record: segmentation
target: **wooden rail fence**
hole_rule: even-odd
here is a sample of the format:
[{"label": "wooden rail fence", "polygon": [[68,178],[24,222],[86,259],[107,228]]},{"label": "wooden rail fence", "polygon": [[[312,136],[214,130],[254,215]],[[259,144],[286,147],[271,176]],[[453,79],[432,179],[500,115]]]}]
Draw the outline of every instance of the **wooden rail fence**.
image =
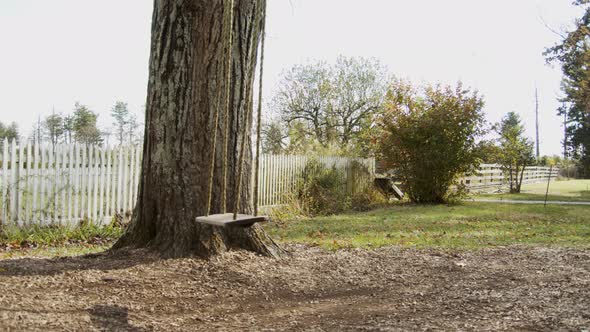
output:
[{"label": "wooden rail fence", "polygon": [[[460,178],[460,183],[465,184],[466,187],[471,190],[481,190],[493,188],[500,188],[509,185],[509,175],[502,169],[501,165],[495,164],[481,164],[477,174],[470,176]],[[550,173],[550,167],[544,167],[530,166],[525,168],[523,179],[523,184],[529,183],[544,182],[548,180],[550,174],[552,179],[556,179],[559,174],[559,168],[553,168]]]}]

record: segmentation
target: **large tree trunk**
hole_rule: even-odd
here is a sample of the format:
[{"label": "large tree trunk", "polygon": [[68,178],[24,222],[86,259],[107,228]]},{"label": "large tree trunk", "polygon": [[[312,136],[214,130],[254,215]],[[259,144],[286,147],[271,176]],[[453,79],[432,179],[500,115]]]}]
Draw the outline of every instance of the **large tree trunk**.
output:
[{"label": "large tree trunk", "polygon": [[283,252],[259,226],[222,228],[196,223],[195,218],[206,214],[208,182],[212,147],[215,112],[219,111],[218,136],[215,152],[212,213],[223,212],[221,204],[224,124],[229,120],[229,133],[227,199],[228,211],[232,209],[236,196],[233,189],[237,180],[238,158],[242,127],[247,126],[245,163],[242,182],[240,213],[251,213],[251,179],[252,161],[250,131],[252,120],[251,114],[254,73],[258,43],[261,33],[261,24],[264,0],[236,0],[232,10],[234,14],[229,117],[224,116],[224,97],[227,53],[224,48],[228,28],[223,26],[224,0],[154,0],[154,7],[142,171],[137,206],[129,229],[114,247],[149,247],[169,257],[193,255],[210,256],[234,248],[241,248],[272,256],[280,256]]}]

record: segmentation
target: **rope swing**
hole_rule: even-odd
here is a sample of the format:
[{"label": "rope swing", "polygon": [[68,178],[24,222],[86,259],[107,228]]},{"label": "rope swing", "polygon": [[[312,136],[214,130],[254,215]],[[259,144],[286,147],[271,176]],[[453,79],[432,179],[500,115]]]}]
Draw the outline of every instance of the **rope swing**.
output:
[{"label": "rope swing", "polygon": [[206,216],[196,217],[197,222],[223,227],[233,225],[250,226],[257,222],[268,221],[267,217],[258,215],[258,192],[260,145],[262,102],[262,91],[265,31],[266,5],[265,0],[262,10],[262,15],[258,21],[261,26],[261,45],[259,87],[259,92],[257,110],[257,136],[255,166],[254,203],[254,215],[238,214],[240,204],[243,174],[243,170],[247,133],[247,125],[251,119],[250,107],[246,106],[246,112],[244,116],[245,125],[241,127],[241,141],[238,162],[238,169],[234,191],[234,205],[232,214],[227,214],[227,186],[229,119],[231,74],[232,45],[233,35],[233,9],[234,5],[233,0],[225,0],[224,5],[224,11],[223,26],[227,27],[226,37],[224,42],[226,59],[225,92],[225,118],[223,142],[223,168],[222,205],[223,213],[211,215],[212,198],[218,125],[219,121],[219,102],[217,103],[214,114],[212,143],[210,165],[208,177],[208,190]]}]

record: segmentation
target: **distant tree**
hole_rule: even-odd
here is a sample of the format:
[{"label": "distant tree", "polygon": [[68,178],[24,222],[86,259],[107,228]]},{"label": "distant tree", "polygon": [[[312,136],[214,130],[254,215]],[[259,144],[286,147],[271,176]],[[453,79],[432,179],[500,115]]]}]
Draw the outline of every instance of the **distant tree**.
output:
[{"label": "distant tree", "polygon": [[33,142],[42,142],[44,138],[42,133],[43,131],[43,123],[39,114],[36,122],[34,123],[31,134],[31,138]]},{"label": "distant tree", "polygon": [[140,124],[137,119],[137,117],[134,113],[130,113],[128,118],[127,131],[127,135],[129,139],[129,144],[133,144],[138,143],[138,136],[137,134]]},{"label": "distant tree", "polygon": [[101,131],[101,136],[103,139],[103,141],[106,146],[110,146],[110,137],[112,136],[112,132],[111,128],[108,128]]},{"label": "distant tree", "polygon": [[64,120],[62,115],[54,113],[45,118],[43,122],[43,130],[45,135],[49,140],[52,144],[54,146],[59,143],[62,138],[64,134]]},{"label": "distant tree", "polygon": [[72,135],[75,131],[74,130],[74,115],[67,115],[63,117],[63,134],[65,143],[70,144],[72,143]]},{"label": "distant tree", "polygon": [[558,108],[558,115],[567,115],[567,139],[565,143],[567,154],[580,161],[580,175],[590,178],[590,47],[590,0],[575,0],[574,5],[584,7],[585,11],[581,18],[577,19],[572,30],[564,33],[562,41],[554,46],[545,50],[544,54],[550,64],[556,62],[561,64],[563,74],[562,87],[564,95],[562,101],[568,105]]},{"label": "distant tree", "polygon": [[411,84],[401,81],[395,81],[387,95],[383,113],[379,119],[380,135],[377,139],[381,158],[387,166],[393,169],[406,185],[408,197],[415,203],[445,203],[450,196],[450,188],[460,174],[470,174],[481,162],[478,141],[485,131],[484,126],[483,100],[477,93],[464,88],[460,83],[456,87],[428,86],[416,89]]},{"label": "distant tree", "polygon": [[99,145],[102,141],[101,135],[99,130],[97,127],[97,121],[98,115],[92,111],[88,109],[88,107],[77,102],[76,102],[74,111],[73,116],[73,126],[74,136],[77,142],[85,144],[92,144]]},{"label": "distant tree", "polygon": [[6,139],[10,140],[14,140],[18,141],[19,139],[19,132],[18,125],[14,122],[13,121],[10,125],[6,125],[1,122],[0,123],[0,139],[2,140]]},{"label": "distant tree", "polygon": [[386,69],[377,60],[371,59],[348,57],[341,57],[337,59],[336,65],[332,68],[332,96],[330,109],[338,129],[339,143],[347,145],[361,139],[363,131],[370,129],[373,123],[375,113],[380,109],[386,92],[389,81]]},{"label": "distant tree", "polygon": [[127,143],[130,144],[134,144],[138,142],[138,129],[140,125],[135,114],[130,111],[127,103],[118,100],[111,110],[111,116],[113,119],[113,132],[118,141],[119,145]]},{"label": "distant tree", "polygon": [[273,121],[269,123],[264,125],[263,125],[261,141],[262,149],[262,153],[275,154],[280,154],[285,152],[286,140],[288,136],[285,132],[285,130],[278,121]]},{"label": "distant tree", "polygon": [[520,193],[524,172],[526,167],[535,163],[534,150],[534,143],[528,138],[524,136],[524,127],[521,122],[519,115],[513,112],[508,112],[498,125],[496,125],[496,129],[499,135],[500,155],[499,161],[506,173],[507,174],[511,193]]},{"label": "distant tree", "polygon": [[491,139],[489,140],[481,140],[478,144],[478,148],[477,148],[481,162],[487,164],[496,164],[500,162],[501,154],[501,148],[497,144],[496,140]]},{"label": "distant tree", "polygon": [[544,155],[542,156],[536,160],[536,165],[539,166],[543,166],[548,167],[552,165],[560,165],[564,164],[564,160],[559,156],[557,155],[547,156],[549,155]]},{"label": "distant tree", "polygon": [[339,57],[334,66],[329,66],[325,62],[303,65],[296,65],[284,73],[278,90],[273,98],[273,105],[290,132],[293,127],[298,134],[302,129],[308,139],[326,148],[331,146],[338,146],[347,151],[354,151],[358,154],[368,154],[366,141],[369,136],[363,134],[373,126],[376,112],[381,108],[383,98],[387,89],[388,77],[386,70],[379,62],[374,59]]},{"label": "distant tree", "polygon": [[111,110],[111,116],[113,119],[113,126],[114,132],[119,142],[119,146],[123,144],[126,138],[126,134],[128,131],[128,126],[130,122],[130,112],[127,103],[119,101],[118,100]]},{"label": "distant tree", "polygon": [[296,65],[282,75],[283,77],[279,85],[279,89],[273,99],[274,106],[288,127],[298,124],[302,130],[303,128],[308,136],[312,136],[322,144],[328,144],[331,138],[329,133],[335,124],[329,113],[331,92],[330,71],[325,63],[320,62],[312,65]]}]

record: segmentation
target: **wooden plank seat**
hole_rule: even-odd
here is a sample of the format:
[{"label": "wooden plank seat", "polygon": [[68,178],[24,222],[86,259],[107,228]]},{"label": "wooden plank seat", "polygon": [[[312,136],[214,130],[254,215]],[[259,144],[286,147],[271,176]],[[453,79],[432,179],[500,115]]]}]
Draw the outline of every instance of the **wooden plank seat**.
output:
[{"label": "wooden plank seat", "polygon": [[224,214],[214,214],[207,216],[201,216],[196,218],[196,222],[222,227],[236,226],[240,226],[245,227],[250,226],[258,222],[265,222],[270,219],[266,216],[256,216],[244,214],[238,214],[235,220],[233,213],[226,213]]},{"label": "wooden plank seat", "polygon": [[402,191],[392,182],[392,187],[394,195],[398,200],[402,200],[404,197],[404,195]]}]

